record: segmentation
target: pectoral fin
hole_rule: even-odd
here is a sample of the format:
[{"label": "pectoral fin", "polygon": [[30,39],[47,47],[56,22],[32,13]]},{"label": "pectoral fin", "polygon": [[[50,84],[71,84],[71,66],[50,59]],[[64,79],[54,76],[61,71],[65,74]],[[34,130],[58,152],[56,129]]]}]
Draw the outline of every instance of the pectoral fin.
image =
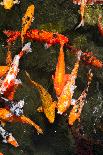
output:
[{"label": "pectoral fin", "polygon": [[43,110],[42,106],[41,106],[37,108],[38,113],[39,112],[43,112]]}]

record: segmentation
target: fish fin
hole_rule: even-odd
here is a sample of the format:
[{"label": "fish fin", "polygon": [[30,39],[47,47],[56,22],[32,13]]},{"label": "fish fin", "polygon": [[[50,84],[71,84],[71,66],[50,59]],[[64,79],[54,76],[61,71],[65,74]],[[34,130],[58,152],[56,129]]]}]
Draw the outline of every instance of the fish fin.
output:
[{"label": "fish fin", "polygon": [[47,43],[44,44],[45,49],[49,49],[47,48],[51,47],[51,44]]},{"label": "fish fin", "polygon": [[80,23],[75,29],[75,30],[82,26],[84,26],[84,19],[82,19]]},{"label": "fish fin", "polygon": [[39,112],[43,112],[43,110],[42,106],[41,106],[37,108],[38,113]]}]

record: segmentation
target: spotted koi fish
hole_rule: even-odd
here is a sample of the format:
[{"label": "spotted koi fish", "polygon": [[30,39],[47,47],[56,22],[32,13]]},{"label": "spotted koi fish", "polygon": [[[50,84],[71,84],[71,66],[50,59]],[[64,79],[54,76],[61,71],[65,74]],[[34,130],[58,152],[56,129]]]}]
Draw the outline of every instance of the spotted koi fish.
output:
[{"label": "spotted koi fish", "polygon": [[22,49],[22,50],[19,54],[14,57],[13,61],[9,70],[7,74],[7,75],[3,81],[1,86],[0,89],[0,94],[3,94],[10,90],[14,85],[15,87],[15,84],[17,84],[21,83],[21,81],[16,79],[17,75],[19,71],[19,67],[18,69],[19,65],[19,61],[22,56],[26,53],[31,52],[31,48],[30,47],[31,43],[27,43]]},{"label": "spotted koi fish", "polygon": [[76,89],[75,83],[75,79],[76,81],[78,71],[79,65],[81,54],[82,51],[78,51],[77,58],[77,62],[75,64],[74,68],[71,73],[69,77],[69,79],[64,87],[62,92],[59,98],[58,99],[57,107],[59,115],[60,114],[61,114],[65,112],[69,107],[72,103],[72,99],[74,92],[75,87]]},{"label": "spotted koi fish", "polygon": [[33,20],[34,14],[34,10],[35,8],[33,4],[29,6],[26,11],[25,14],[22,19],[22,25],[21,36],[22,44],[23,46],[24,38],[24,37],[27,31],[30,27]]},{"label": "spotted koi fish", "polygon": [[54,88],[56,92],[56,95],[59,96],[60,96],[61,92],[62,92],[63,88],[67,81],[69,77],[69,75],[67,74],[65,74],[65,63],[64,56],[63,47],[61,44],[60,51],[58,58],[58,61],[56,67],[55,75],[52,76],[53,82],[54,80]]},{"label": "spotted koi fish", "polygon": [[8,110],[4,108],[0,108],[0,120],[4,122],[15,122],[13,123],[18,122],[19,122],[27,124],[32,126],[37,130],[38,134],[41,133],[39,134],[43,134],[43,132],[41,128],[30,119],[27,117],[23,115],[21,116],[17,116],[13,114]]},{"label": "spotted koi fish", "polygon": [[31,80],[30,77],[30,76],[26,71],[26,75],[30,83],[35,87],[37,87],[38,91],[39,90],[42,103],[42,107],[39,107],[38,110],[40,112],[44,112],[45,116],[46,116],[50,123],[53,123],[55,119],[55,114],[56,102],[54,101],[53,103],[53,100],[51,96],[47,91],[47,90],[42,87],[44,86],[42,86],[36,82]]},{"label": "spotted koi fish", "polygon": [[19,4],[21,2],[17,0],[3,0],[3,2],[0,2],[0,5],[3,5],[5,9],[10,10],[13,6],[15,4]]},{"label": "spotted koi fish", "polygon": [[16,140],[12,135],[12,134],[8,132],[0,125],[0,133],[3,139],[4,144],[5,143],[8,143],[14,146],[14,147],[18,147],[19,146]]},{"label": "spotted koi fish", "polygon": [[[48,48],[53,45],[58,44],[62,45],[68,43],[69,41],[69,39],[65,36],[61,34],[57,33],[50,32],[42,30],[34,29],[33,30],[27,31],[27,32],[24,37],[25,39],[27,39],[25,38],[30,39],[34,41],[43,42],[45,43],[45,47]],[[4,33],[9,37],[7,40],[8,43],[10,43],[14,41],[19,37],[21,36],[21,33],[18,31],[6,31],[5,29]]]},{"label": "spotted koi fish", "polygon": [[88,91],[88,89],[92,80],[93,75],[91,71],[89,71],[88,78],[87,88],[83,91],[78,99],[75,103],[71,111],[70,112],[68,119],[68,121],[69,125],[73,125],[76,120],[79,120],[80,122],[80,117],[84,104]]}]

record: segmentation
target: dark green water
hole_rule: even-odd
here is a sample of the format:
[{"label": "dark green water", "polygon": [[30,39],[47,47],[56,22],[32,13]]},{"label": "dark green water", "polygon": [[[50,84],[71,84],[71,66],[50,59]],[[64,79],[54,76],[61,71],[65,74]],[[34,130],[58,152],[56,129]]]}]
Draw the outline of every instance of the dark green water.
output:
[{"label": "dark green water", "polygon": [[[44,115],[39,113],[36,111],[37,107],[41,104],[39,93],[36,89],[31,87],[27,82],[25,76],[25,69],[29,72],[32,78],[39,83],[43,85],[50,93],[54,99],[56,98],[55,93],[53,87],[52,75],[55,70],[59,49],[59,45],[56,45],[46,50],[43,43],[32,42],[32,53],[25,56],[20,61],[20,71],[18,77],[23,81],[23,86],[16,91],[15,98],[16,100],[25,99],[24,114],[40,125],[40,126],[44,131],[44,135],[38,135],[33,127],[23,124],[17,123],[15,124],[7,123],[5,127],[8,131],[12,132],[14,136],[18,142],[20,146],[17,148],[12,147],[11,145],[2,143],[2,139],[1,138],[0,151],[6,155],[103,155],[103,89],[103,69],[97,69],[90,66],[87,66],[82,63],[80,65],[78,77],[76,82],[77,88],[75,93],[75,97],[78,97],[81,92],[82,92],[86,85],[86,74],[91,67],[94,75],[92,83],[89,90],[85,105],[82,112],[81,117],[80,123],[76,122],[72,129],[68,127],[67,120],[67,114],[60,116],[56,114],[56,118],[54,124],[52,125],[48,122]],[[99,59],[103,61],[103,39],[100,35],[97,28],[97,21],[99,13],[103,13],[103,6],[96,5],[89,7],[87,6],[88,13],[89,14],[85,13],[85,26],[75,31],[74,28],[80,21],[80,16],[78,12],[79,7],[73,4],[72,1],[66,0],[65,1],[61,0],[45,0],[43,1],[39,0],[34,2],[33,0],[22,0],[19,5],[15,5],[10,11],[6,10],[1,6],[0,7],[0,65],[5,65],[6,47],[6,36],[1,32],[6,29],[15,30],[21,30],[21,19],[29,4],[35,4],[35,19],[32,24],[31,28],[36,28],[61,33],[70,38],[70,42],[73,46],[78,47],[82,49],[82,51],[92,51]],[[69,50],[65,48],[65,53],[66,69],[67,73],[70,73],[74,65],[75,59],[74,55],[70,54]],[[19,39],[12,45],[11,50],[13,56],[19,52],[22,44]],[[67,113],[69,114],[69,110]]]}]

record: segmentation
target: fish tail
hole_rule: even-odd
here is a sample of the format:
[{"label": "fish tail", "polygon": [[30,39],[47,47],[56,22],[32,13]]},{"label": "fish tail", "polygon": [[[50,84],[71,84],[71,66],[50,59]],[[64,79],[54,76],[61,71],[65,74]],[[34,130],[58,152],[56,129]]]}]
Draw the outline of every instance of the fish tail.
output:
[{"label": "fish tail", "polygon": [[41,128],[35,123],[30,119],[26,117],[23,115],[20,117],[19,117],[22,123],[24,123],[28,124],[32,126],[37,130],[38,134],[41,133],[39,134],[43,134],[43,132]]},{"label": "fish tail", "polygon": [[75,29],[75,30],[82,26],[84,26],[84,19],[82,19],[80,23]]}]

